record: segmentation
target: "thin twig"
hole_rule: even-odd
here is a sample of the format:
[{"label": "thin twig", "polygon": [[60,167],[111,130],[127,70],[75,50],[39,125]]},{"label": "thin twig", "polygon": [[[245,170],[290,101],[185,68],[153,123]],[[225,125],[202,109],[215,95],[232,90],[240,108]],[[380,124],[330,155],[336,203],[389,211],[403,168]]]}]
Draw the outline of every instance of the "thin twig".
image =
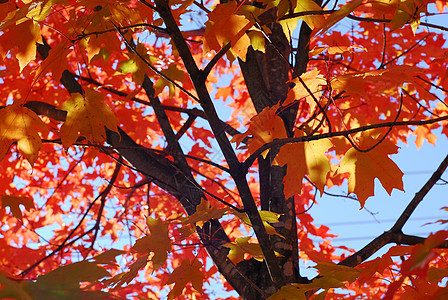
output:
[{"label": "thin twig", "polygon": [[248,157],[243,163],[244,169],[246,173],[250,167],[260,154],[266,150],[278,145],[284,145],[290,143],[298,143],[318,140],[328,138],[340,136],[346,136],[354,133],[366,131],[373,129],[379,128],[403,126],[419,126],[431,124],[443,121],[448,120],[448,115],[437,118],[427,120],[417,121],[410,120],[410,121],[387,122],[383,123],[369,125],[347,130],[344,131],[328,133],[310,136],[307,136],[292,138],[277,139],[272,142],[266,144],[261,147]]},{"label": "thin twig", "polygon": [[[119,172],[121,168],[121,164],[117,162],[115,169],[109,182],[108,185],[102,194],[100,202],[100,207],[98,212],[96,221],[94,227],[94,234],[92,238],[90,249],[93,250],[94,245],[100,228],[100,225],[102,216],[106,201],[106,197],[109,193],[113,186],[118,176]],[[124,159],[120,156],[119,158],[120,162]]]},{"label": "thin twig", "polygon": [[199,102],[199,99],[180,85],[173,80],[168,77],[161,72],[146,60],[124,36],[120,29],[113,23],[112,23],[116,30],[120,35],[127,47],[136,55],[153,71],[164,79],[171,83],[175,86],[177,87],[191,98],[198,102]]}]

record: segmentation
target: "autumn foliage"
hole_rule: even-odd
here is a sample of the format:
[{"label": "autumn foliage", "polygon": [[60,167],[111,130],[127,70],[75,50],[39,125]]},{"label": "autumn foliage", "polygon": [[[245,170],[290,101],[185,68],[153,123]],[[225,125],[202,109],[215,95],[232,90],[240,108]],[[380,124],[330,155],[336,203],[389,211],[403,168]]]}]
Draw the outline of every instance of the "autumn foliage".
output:
[{"label": "autumn foliage", "polygon": [[[448,14],[448,3],[443,0],[355,0],[346,2],[313,0],[218,0],[0,0],[0,299],[233,299],[238,296],[244,299],[448,299],[447,229],[424,236],[412,236],[402,230],[415,208],[440,179],[448,165],[448,155],[389,229],[359,250],[333,246],[331,228],[314,225],[309,209],[318,197],[334,186],[346,188],[346,196],[356,197],[361,209],[374,194],[375,179],[390,194],[394,189],[403,190],[403,173],[390,156],[399,153],[398,143],[415,136],[418,148],[426,140],[435,145],[435,135],[448,136],[448,67],[447,28],[430,18]],[[305,262],[320,274],[312,279],[302,276],[299,268]]]}]

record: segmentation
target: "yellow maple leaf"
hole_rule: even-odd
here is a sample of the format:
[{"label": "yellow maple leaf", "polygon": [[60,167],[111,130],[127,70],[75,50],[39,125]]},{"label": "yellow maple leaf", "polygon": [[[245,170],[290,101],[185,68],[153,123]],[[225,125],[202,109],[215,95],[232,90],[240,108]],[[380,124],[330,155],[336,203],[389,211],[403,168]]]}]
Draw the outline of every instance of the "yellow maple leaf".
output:
[{"label": "yellow maple leaf", "polygon": [[222,208],[220,209],[216,207],[211,207],[209,202],[202,197],[201,203],[197,205],[196,212],[190,216],[181,219],[181,222],[183,225],[194,224],[202,228],[203,224],[207,221],[211,219],[219,219],[230,209],[226,208]]},{"label": "yellow maple leaf", "polygon": [[59,109],[67,111],[67,117],[65,122],[62,126],[60,132],[62,143],[65,149],[67,149],[77,140],[78,136],[83,136],[90,142],[96,144],[106,141],[105,126],[109,129],[118,132],[117,127],[118,119],[107,105],[102,102],[105,97],[105,95],[95,91],[87,89],[84,96],[78,93],[73,93],[70,98],[61,105]]},{"label": "yellow maple leaf", "polygon": [[48,131],[47,127],[37,115],[31,110],[18,104],[12,104],[0,110],[0,159],[2,159],[7,153],[10,147],[13,143],[17,142],[17,148],[28,161],[32,165],[33,165],[37,157],[39,151],[42,146],[41,138],[35,128],[38,127],[42,128],[44,132]]},{"label": "yellow maple leaf", "polygon": [[[282,166],[287,165],[287,172],[283,180],[285,197],[288,198],[296,194],[300,194],[302,187],[302,181],[307,173],[312,183],[314,183],[322,194],[327,180],[327,175],[331,168],[329,160],[324,154],[334,145],[327,139],[313,141],[293,144],[287,144],[281,147],[280,150],[275,159],[275,164]],[[294,137],[298,137],[302,135],[299,130]]]},{"label": "yellow maple leaf", "polygon": [[270,296],[267,300],[306,300],[305,291],[299,289],[293,286],[285,285],[280,288],[277,292]]},{"label": "yellow maple leaf", "polygon": [[325,24],[326,18],[324,15],[307,15],[294,18],[281,19],[284,15],[290,12],[294,13],[298,13],[310,11],[322,11],[323,9],[317,4],[312,0],[280,0],[277,5],[275,2],[277,1],[267,1],[278,8],[278,17],[280,20],[279,22],[282,27],[286,37],[289,39],[292,33],[296,28],[299,23],[298,22],[299,19],[303,20],[311,29],[317,28],[321,28]]},{"label": "yellow maple leaf", "polygon": [[249,254],[255,259],[259,261],[263,261],[264,257],[261,248],[258,243],[250,243],[249,241],[252,237],[242,237],[236,239],[234,243],[227,243],[222,245],[230,249],[228,257],[235,265],[244,260],[245,253]]},{"label": "yellow maple leaf", "polygon": [[[320,98],[320,94],[323,88],[327,83],[324,77],[319,72],[317,69],[314,69],[301,75],[300,77],[314,97],[318,99]],[[282,105],[286,106],[292,103],[296,100],[299,100],[303,98],[307,101],[310,106],[310,110],[313,111],[316,105],[316,102],[308,91],[298,78],[297,78],[292,81],[296,84],[288,93],[287,97]]]},{"label": "yellow maple leaf", "polygon": [[[268,223],[274,223],[279,222],[279,217],[280,219],[281,214],[275,213],[274,212],[261,210],[262,211],[259,211],[260,218],[261,218],[264,225],[267,233],[271,235],[277,235],[283,238],[284,238],[281,234],[277,233],[274,227]],[[252,227],[252,225],[249,218],[246,213],[240,213],[236,211],[231,212],[238,217],[244,223],[249,226]]]},{"label": "yellow maple leaf", "polygon": [[[379,179],[383,186],[390,195],[393,189],[395,188],[403,191],[403,180],[402,182],[403,173],[399,168],[389,157],[390,154],[394,154],[398,152],[398,147],[393,143],[386,138],[375,148],[367,152],[360,152],[354,148],[348,149],[337,170],[338,174],[346,173],[350,174],[348,181],[349,183],[348,192],[356,194],[362,209],[367,198],[374,195],[374,183],[375,177]],[[376,140],[366,134],[362,134],[358,141],[360,149],[367,149],[376,143]]]},{"label": "yellow maple leaf", "polygon": [[[239,134],[234,136],[231,141],[235,142],[239,145],[243,140],[249,137],[247,148],[250,154],[252,154],[259,148],[265,144],[271,142],[277,138],[279,139],[288,137],[285,129],[283,121],[276,113],[280,105],[275,105],[272,107],[266,107],[257,115],[251,118],[248,130],[243,134]],[[265,150],[261,155],[265,158],[269,150]]]},{"label": "yellow maple leaf", "polygon": [[[136,52],[141,54],[142,59],[137,55],[133,53],[127,54],[129,60],[122,61],[118,63],[118,69],[117,67],[119,73],[126,74],[131,73],[133,80],[137,85],[142,85],[145,75],[150,77],[156,74],[146,63],[147,62],[151,64],[155,63],[158,60],[154,57],[149,55],[148,51],[143,43],[138,43],[135,50]],[[143,62],[142,58],[145,60]]]}]

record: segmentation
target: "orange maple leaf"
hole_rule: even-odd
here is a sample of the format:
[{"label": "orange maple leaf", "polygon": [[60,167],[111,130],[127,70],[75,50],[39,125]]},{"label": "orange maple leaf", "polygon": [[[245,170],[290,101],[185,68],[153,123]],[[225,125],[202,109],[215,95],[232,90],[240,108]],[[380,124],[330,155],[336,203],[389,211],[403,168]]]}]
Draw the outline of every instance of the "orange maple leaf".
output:
[{"label": "orange maple leaf", "polygon": [[[273,106],[264,108],[262,112],[255,116],[251,118],[248,130],[243,134],[239,134],[234,136],[231,141],[233,142],[237,142],[238,146],[245,138],[249,137],[247,148],[250,154],[252,154],[259,148],[265,144],[271,142],[277,138],[279,139],[288,137],[285,129],[283,121],[276,113],[280,105],[275,105]],[[261,154],[265,158],[269,150],[266,150]]]},{"label": "orange maple leaf", "polygon": [[305,284],[293,283],[292,286],[299,288],[301,292],[303,292],[314,289],[318,289],[322,288],[326,290],[320,294],[322,300],[330,288],[346,287],[346,282],[352,283],[357,279],[361,271],[350,267],[340,265],[330,262],[320,261],[314,268],[318,269],[321,276],[322,277],[314,279],[310,284]]},{"label": "orange maple leaf", "polygon": [[41,33],[40,28],[37,24],[32,21],[26,21],[24,22],[7,28],[0,37],[0,53],[3,58],[7,55],[10,50],[16,48],[17,52],[16,56],[19,62],[20,73],[28,63],[35,58],[36,54],[36,42],[42,43]]},{"label": "orange maple leaf", "polygon": [[37,157],[39,151],[42,146],[42,142],[38,133],[35,129],[35,127],[40,127],[46,132],[48,131],[47,127],[37,115],[37,114],[29,109],[18,104],[12,104],[0,110],[0,159],[2,159],[7,153],[11,145],[15,142],[17,142],[17,148],[29,162],[32,166],[33,165]]},{"label": "orange maple leaf", "polygon": [[423,244],[412,246],[412,250],[411,255],[407,260],[403,262],[401,269],[402,275],[417,275],[426,278],[426,275],[429,268],[429,262],[438,256],[434,249],[434,248],[438,246],[448,238],[448,231],[439,231],[430,235]]},{"label": "orange maple leaf", "polygon": [[225,4],[219,4],[212,12],[208,14],[209,20],[206,24],[206,27],[203,40],[204,44],[203,48],[205,53],[215,50],[217,52],[229,42],[234,53],[243,60],[245,61],[248,47],[249,47],[251,43],[249,38],[246,33],[253,25],[245,16],[235,14],[238,4],[237,2],[233,1]]},{"label": "orange maple leaf", "polygon": [[410,83],[414,82],[414,76],[418,75],[423,73],[421,68],[405,65],[398,66],[391,66],[386,69],[377,70],[362,72],[349,72],[338,76],[331,80],[331,88],[339,90],[343,90],[352,95],[359,95],[366,98],[366,93],[368,85],[374,85],[377,93],[391,94],[393,92],[397,91],[399,87],[406,83]]},{"label": "orange maple leaf", "polygon": [[191,282],[194,289],[195,289],[199,292],[202,292],[202,288],[204,276],[200,269],[202,268],[202,263],[196,259],[192,261],[188,260],[182,260],[181,265],[177,268],[168,276],[168,280],[165,284],[175,284],[171,290],[168,295],[168,300],[174,299],[181,295],[183,290],[189,281]]},{"label": "orange maple leaf", "polygon": [[[390,140],[386,139],[376,147],[368,152],[361,152],[352,147],[347,151],[338,168],[336,173],[350,173],[348,192],[356,194],[361,205],[363,207],[367,198],[374,195],[374,179],[378,178],[390,196],[392,189],[396,188],[403,191],[403,180],[402,182],[403,173],[399,168],[389,157],[389,155],[397,153],[399,147],[394,144]],[[377,143],[372,137],[363,133],[359,139],[359,148],[366,149]]]},{"label": "orange maple leaf", "polygon": [[202,197],[201,203],[197,205],[197,209],[195,213],[190,216],[181,219],[182,225],[195,224],[202,228],[203,224],[207,221],[211,219],[219,219],[230,209],[226,208],[222,208],[220,209],[216,207],[211,207],[209,202]]},{"label": "orange maple leaf", "polygon": [[320,33],[323,33],[338,22],[343,19],[361,5],[363,4],[363,0],[354,0],[349,2],[344,5],[338,10],[334,12],[328,17],[326,21],[323,25],[320,30]]},{"label": "orange maple leaf", "polygon": [[[330,162],[329,161],[325,154],[333,145],[328,139],[319,140],[294,144],[287,144],[281,147],[279,152],[276,157],[274,163],[282,166],[287,165],[287,173],[283,180],[285,197],[288,198],[296,194],[300,194],[302,189],[302,181],[306,174],[308,174],[312,183],[316,185],[316,186],[322,194],[327,180],[327,175],[331,170]],[[298,137],[302,135],[299,130],[294,137]]]},{"label": "orange maple leaf", "polygon": [[168,224],[159,219],[155,219],[149,216],[147,218],[147,224],[151,234],[142,238],[137,240],[132,249],[133,250],[140,254],[147,254],[151,252],[154,254],[150,260],[152,261],[154,270],[164,265],[165,261],[166,261],[168,252],[171,250],[171,242],[168,233]]},{"label": "orange maple leaf", "polygon": [[13,216],[21,220],[22,221],[23,220],[23,216],[21,211],[19,205],[23,205],[27,211],[28,210],[34,208],[34,203],[33,199],[28,197],[16,196],[2,195],[1,198],[1,207],[4,208],[8,206],[10,209]]},{"label": "orange maple leaf", "polygon": [[35,79],[51,70],[55,80],[59,81],[61,77],[64,70],[70,70],[70,68],[67,61],[67,57],[72,50],[70,48],[70,44],[66,41],[59,44],[55,47],[50,50],[48,56],[41,63],[35,75]]},{"label": "orange maple leaf", "polygon": [[70,98],[61,105],[59,109],[67,111],[67,117],[65,122],[62,126],[60,132],[62,143],[65,149],[67,149],[77,140],[78,136],[83,136],[89,141],[96,144],[104,142],[106,139],[106,135],[104,126],[111,130],[118,132],[117,127],[118,119],[107,105],[102,102],[105,97],[105,95],[95,91],[87,89],[84,96],[78,93],[73,93]]}]

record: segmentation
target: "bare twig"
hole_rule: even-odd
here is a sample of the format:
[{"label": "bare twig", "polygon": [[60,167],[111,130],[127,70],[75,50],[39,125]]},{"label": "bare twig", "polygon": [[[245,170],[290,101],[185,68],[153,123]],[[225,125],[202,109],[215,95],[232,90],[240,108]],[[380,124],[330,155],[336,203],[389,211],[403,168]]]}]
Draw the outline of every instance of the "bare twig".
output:
[{"label": "bare twig", "polygon": [[278,145],[284,145],[290,143],[298,143],[311,141],[334,137],[341,136],[346,136],[354,133],[366,131],[373,129],[380,128],[390,127],[407,126],[418,126],[431,124],[443,121],[448,120],[448,116],[444,116],[432,119],[417,121],[409,120],[411,121],[384,122],[386,123],[373,124],[343,131],[322,134],[311,136],[306,136],[293,138],[277,139],[272,142],[266,144],[261,147],[248,157],[243,163],[244,170],[247,172],[250,167],[260,154],[266,150]]}]

